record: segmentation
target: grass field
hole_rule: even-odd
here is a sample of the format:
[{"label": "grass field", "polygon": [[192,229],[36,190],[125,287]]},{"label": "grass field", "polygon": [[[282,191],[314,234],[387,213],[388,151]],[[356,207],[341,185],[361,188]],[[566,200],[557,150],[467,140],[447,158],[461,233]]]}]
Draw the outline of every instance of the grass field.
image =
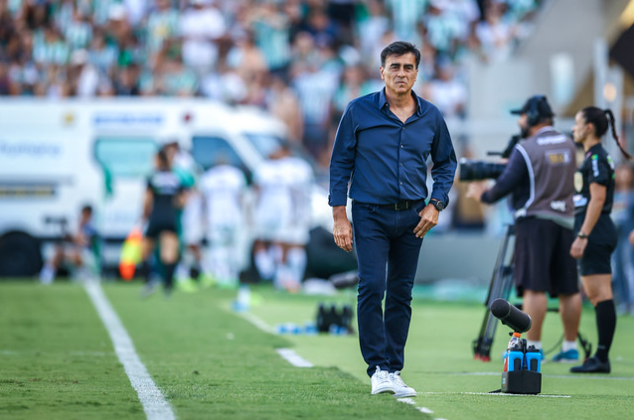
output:
[{"label": "grass field", "polygon": [[[619,317],[611,357],[612,375],[574,376],[568,373],[569,365],[548,363],[543,366],[542,396],[516,396],[485,393],[499,388],[502,364],[499,358],[508,340],[508,328],[499,326],[490,364],[472,360],[471,342],[476,336],[483,317],[483,305],[472,303],[444,303],[415,298],[403,378],[420,393],[407,405],[388,395],[370,396],[369,382],[355,336],[276,335],[264,332],[240,314],[230,310],[236,291],[208,289],[192,294],[175,293],[168,301],[159,294],[143,301],[139,297],[140,284],[105,283],[102,288],[133,341],[142,362],[179,419],[509,419],[634,419],[634,317]],[[47,288],[33,282],[4,281],[0,283],[0,419],[142,419],[147,418],[137,394],[116,355],[110,336],[82,286],[60,281]],[[252,289],[260,302],[247,313],[270,326],[286,322],[301,324],[314,318],[318,302],[354,303],[353,292],[342,292],[335,297],[291,296],[263,287]],[[548,314],[543,341],[547,349],[556,343],[562,331],[556,314]],[[277,354],[276,348],[291,348],[315,366],[311,368],[296,368]],[[587,306],[583,313],[581,330],[597,346],[593,310]]]}]

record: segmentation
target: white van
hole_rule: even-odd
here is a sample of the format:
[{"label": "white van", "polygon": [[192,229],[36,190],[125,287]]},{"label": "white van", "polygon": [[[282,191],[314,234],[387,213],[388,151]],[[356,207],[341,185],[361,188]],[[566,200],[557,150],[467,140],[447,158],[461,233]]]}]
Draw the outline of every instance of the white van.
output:
[{"label": "white van", "polygon": [[[282,123],[259,110],[247,107],[232,107],[203,99],[147,98],[124,98],[56,101],[18,98],[5,98],[0,101],[0,276],[31,276],[38,272],[42,264],[41,244],[61,238],[60,220],[67,220],[69,230],[74,230],[81,205],[91,204],[95,209],[97,227],[105,245],[102,256],[106,264],[116,264],[118,257],[118,247],[140,217],[146,177],[153,165],[153,156],[161,142],[168,138],[177,139],[182,147],[190,152],[201,169],[206,169],[220,153],[233,164],[242,168],[249,177],[257,165],[287,137],[286,129]],[[324,190],[315,185],[314,222],[331,229],[331,220]]]}]

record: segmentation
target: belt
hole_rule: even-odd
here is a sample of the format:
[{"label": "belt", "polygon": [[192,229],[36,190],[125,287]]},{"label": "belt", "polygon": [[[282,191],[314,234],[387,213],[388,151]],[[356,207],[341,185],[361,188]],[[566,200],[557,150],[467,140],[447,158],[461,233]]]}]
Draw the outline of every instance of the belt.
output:
[{"label": "belt", "polygon": [[400,211],[409,209],[415,207],[415,206],[423,201],[422,199],[418,200],[407,200],[389,204],[378,204],[377,207],[388,208],[390,208],[396,211]]}]

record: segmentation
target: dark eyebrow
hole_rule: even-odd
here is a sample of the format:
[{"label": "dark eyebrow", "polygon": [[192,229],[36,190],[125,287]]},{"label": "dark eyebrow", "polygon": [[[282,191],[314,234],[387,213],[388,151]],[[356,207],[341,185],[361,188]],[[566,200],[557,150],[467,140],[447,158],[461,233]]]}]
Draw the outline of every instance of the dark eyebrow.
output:
[{"label": "dark eyebrow", "polygon": [[390,63],[390,67],[401,67],[401,65],[406,68],[413,68],[414,66],[414,64],[407,63],[403,64],[399,63],[400,62]]}]

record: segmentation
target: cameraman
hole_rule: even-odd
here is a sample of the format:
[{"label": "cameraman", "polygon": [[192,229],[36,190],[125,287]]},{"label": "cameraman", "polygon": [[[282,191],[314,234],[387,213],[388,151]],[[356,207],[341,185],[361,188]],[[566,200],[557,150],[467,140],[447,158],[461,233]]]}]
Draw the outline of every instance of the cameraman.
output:
[{"label": "cameraman", "polygon": [[554,357],[553,361],[576,362],[579,357],[576,342],[581,311],[581,306],[576,265],[569,253],[573,240],[574,207],[572,198],[575,192],[573,182],[576,166],[576,149],[573,141],[552,127],[554,115],[545,96],[534,96],[529,98],[522,108],[510,112],[519,115],[518,122],[523,140],[515,146],[511,153],[508,164],[491,189],[487,190],[483,184],[471,183],[466,195],[489,205],[510,194],[512,207],[514,211],[516,237],[514,259],[514,274],[518,297],[523,295],[523,310],[531,316],[534,325],[527,333],[528,345],[534,345],[544,357],[541,348],[541,331],[547,308],[547,290],[552,297],[558,296],[564,332],[564,341],[561,352]]}]

